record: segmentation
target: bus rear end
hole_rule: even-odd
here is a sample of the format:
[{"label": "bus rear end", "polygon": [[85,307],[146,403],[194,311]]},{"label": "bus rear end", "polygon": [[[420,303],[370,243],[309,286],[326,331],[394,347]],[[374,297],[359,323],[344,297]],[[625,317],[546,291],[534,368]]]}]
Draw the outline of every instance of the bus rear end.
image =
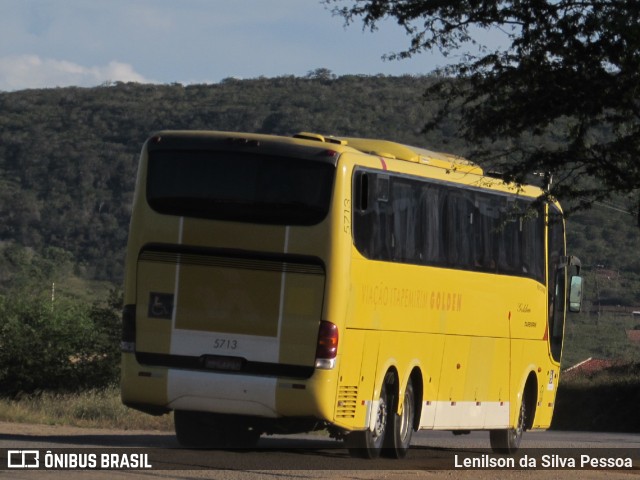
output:
[{"label": "bus rear end", "polygon": [[327,250],[330,244],[329,222],[338,153],[298,141],[236,134],[196,132],[161,132],[147,141],[141,157],[128,246],[123,333],[122,401],[127,405],[152,414],[175,411],[176,433],[184,445],[224,444],[230,440],[251,444],[263,432],[281,429],[308,430],[326,414],[313,391],[317,382],[326,383],[335,359],[336,328],[324,319]]}]

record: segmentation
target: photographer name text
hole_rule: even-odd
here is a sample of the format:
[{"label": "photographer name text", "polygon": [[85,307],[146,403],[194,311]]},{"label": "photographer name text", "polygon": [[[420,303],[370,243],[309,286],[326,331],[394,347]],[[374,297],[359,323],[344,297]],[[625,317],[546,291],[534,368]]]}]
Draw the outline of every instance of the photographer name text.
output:
[{"label": "photographer name text", "polygon": [[597,457],[583,454],[575,457],[565,457],[553,454],[543,455],[539,458],[531,456],[525,455],[519,458],[509,457],[499,457],[486,454],[472,457],[458,455],[456,454],[454,458],[454,468],[483,469],[483,468],[492,469],[568,469],[611,468],[622,469],[633,468],[633,463],[632,458],[626,457]]}]

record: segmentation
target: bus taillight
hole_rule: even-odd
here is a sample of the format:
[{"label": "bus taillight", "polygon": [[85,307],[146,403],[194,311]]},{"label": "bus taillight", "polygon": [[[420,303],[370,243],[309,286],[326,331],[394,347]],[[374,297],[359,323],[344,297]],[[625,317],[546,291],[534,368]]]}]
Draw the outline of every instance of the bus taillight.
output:
[{"label": "bus taillight", "polygon": [[332,369],[335,365],[335,359],[337,354],[339,335],[337,326],[331,322],[325,321],[321,321],[320,324],[317,345],[315,367],[322,369]]}]

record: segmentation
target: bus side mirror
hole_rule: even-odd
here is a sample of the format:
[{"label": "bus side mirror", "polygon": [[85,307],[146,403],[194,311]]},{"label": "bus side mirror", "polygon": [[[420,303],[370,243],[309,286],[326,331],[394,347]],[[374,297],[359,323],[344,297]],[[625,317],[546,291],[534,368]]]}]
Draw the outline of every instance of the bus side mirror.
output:
[{"label": "bus side mirror", "polygon": [[581,311],[582,295],[583,280],[581,276],[571,276],[569,296],[569,311],[576,313]]}]

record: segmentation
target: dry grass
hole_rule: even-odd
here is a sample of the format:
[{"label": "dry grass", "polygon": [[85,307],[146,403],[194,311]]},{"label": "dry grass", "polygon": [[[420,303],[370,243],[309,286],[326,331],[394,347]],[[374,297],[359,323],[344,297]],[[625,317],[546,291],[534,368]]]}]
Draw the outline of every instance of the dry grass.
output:
[{"label": "dry grass", "polygon": [[0,421],[57,425],[67,425],[94,428],[112,428],[128,430],[152,430],[169,431],[173,430],[173,423],[171,415],[156,417],[132,410],[122,405],[118,388],[114,387],[109,389],[99,390],[93,390],[81,393],[69,394],[42,393],[25,396],[17,399],[0,399]]}]

